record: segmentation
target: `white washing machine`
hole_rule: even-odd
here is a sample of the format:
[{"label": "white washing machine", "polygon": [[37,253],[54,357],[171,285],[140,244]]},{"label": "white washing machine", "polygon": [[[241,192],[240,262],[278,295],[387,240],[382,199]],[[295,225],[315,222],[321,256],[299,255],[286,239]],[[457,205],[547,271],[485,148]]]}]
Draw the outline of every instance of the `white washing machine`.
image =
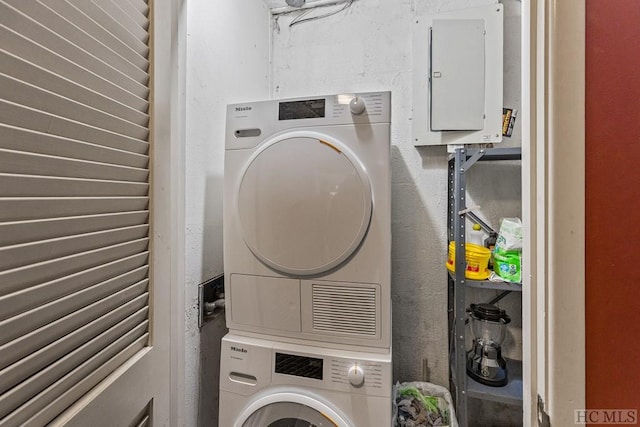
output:
[{"label": "white washing machine", "polygon": [[391,330],[390,273],[390,92],[309,97],[230,105],[227,111],[224,200],[224,266],[226,278],[227,326],[234,332],[257,337],[269,334],[289,343],[328,342],[339,348],[368,347],[389,351]]},{"label": "white washing machine", "polygon": [[389,354],[367,353],[280,343],[228,334],[222,341],[220,378],[219,427],[382,427],[391,425],[392,407],[391,360]]}]

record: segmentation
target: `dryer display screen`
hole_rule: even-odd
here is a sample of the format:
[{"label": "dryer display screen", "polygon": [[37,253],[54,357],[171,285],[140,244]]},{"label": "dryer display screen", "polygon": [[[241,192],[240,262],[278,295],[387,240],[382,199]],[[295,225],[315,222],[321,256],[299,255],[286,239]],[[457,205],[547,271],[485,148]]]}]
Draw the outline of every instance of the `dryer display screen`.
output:
[{"label": "dryer display screen", "polygon": [[275,372],[281,374],[291,375],[295,376],[322,380],[323,376],[323,359],[314,358],[303,356],[280,353],[276,352]]},{"label": "dryer display screen", "polygon": [[325,99],[313,99],[315,100],[292,101],[279,103],[279,120],[293,120],[298,119],[321,118],[325,117]]}]

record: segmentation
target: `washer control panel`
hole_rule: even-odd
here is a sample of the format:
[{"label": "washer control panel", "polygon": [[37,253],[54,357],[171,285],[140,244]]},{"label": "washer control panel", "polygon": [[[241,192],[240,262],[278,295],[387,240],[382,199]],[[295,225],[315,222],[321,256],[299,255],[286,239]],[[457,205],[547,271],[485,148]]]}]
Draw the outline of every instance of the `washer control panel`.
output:
[{"label": "washer control panel", "polygon": [[[278,384],[308,386],[373,396],[388,396],[391,389],[391,363],[390,356],[350,351],[341,351],[321,349],[325,352],[335,354],[315,354],[292,352],[283,352],[279,350],[274,352],[274,368],[272,372],[272,384]],[[336,353],[344,353],[344,357],[337,357]]]},{"label": "washer control panel", "polygon": [[[331,350],[322,348],[316,353],[275,350],[273,354],[272,384],[279,384],[309,386],[374,396],[388,396],[390,392],[392,379],[390,355],[339,350]],[[305,347],[306,351],[312,347]]]},{"label": "washer control panel", "polygon": [[390,353],[378,353],[283,343],[228,334],[222,340],[220,385],[221,389],[242,395],[250,395],[263,388],[274,386],[289,386],[332,390],[368,396],[391,397],[392,389],[392,366]]},{"label": "washer control panel", "polygon": [[351,385],[355,387],[361,387],[364,383],[365,378],[364,371],[361,366],[356,363],[349,368],[348,374],[348,378]]},{"label": "washer control panel", "polygon": [[330,368],[330,382],[337,384],[343,384],[358,388],[371,389],[381,389],[383,386],[383,367],[382,363],[370,361],[364,361],[330,358],[329,362]]}]

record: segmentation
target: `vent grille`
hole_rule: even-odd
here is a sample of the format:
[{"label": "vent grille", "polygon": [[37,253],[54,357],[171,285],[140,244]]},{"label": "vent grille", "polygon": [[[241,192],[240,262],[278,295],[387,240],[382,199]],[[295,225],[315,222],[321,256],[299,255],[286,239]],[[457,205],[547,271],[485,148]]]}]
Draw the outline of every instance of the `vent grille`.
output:
[{"label": "vent grille", "polygon": [[313,330],[317,332],[328,332],[334,334],[349,335],[370,338],[378,336],[379,289],[375,286],[357,286],[313,284],[312,289]]}]

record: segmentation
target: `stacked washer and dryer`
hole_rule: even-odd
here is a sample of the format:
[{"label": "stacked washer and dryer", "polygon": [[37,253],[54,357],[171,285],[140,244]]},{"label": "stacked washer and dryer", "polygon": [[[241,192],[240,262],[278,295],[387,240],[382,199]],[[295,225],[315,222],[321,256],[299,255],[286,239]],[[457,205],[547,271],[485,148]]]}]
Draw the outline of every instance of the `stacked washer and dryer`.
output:
[{"label": "stacked washer and dryer", "polygon": [[390,264],[390,92],[322,96],[231,105],[227,108],[225,167],[224,242],[228,335],[223,338],[221,354],[219,426],[226,427],[385,427],[390,426],[392,399]]}]

